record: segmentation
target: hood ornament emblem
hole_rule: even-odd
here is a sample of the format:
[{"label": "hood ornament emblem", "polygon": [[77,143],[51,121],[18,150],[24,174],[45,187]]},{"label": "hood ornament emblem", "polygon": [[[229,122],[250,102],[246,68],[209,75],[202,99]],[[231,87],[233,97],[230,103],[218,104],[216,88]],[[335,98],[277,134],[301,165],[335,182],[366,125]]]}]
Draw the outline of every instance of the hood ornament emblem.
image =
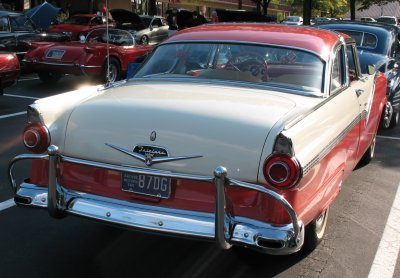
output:
[{"label": "hood ornament emblem", "polygon": [[150,139],[151,141],[155,141],[157,136],[156,131],[152,131],[150,135]]},{"label": "hood ornament emblem", "polygon": [[178,156],[169,156],[168,151],[164,148],[159,146],[149,145],[136,145],[132,151],[109,143],[104,144],[114,149],[126,154],[143,162],[148,166],[152,166],[153,164],[166,162],[203,157],[202,155]]}]

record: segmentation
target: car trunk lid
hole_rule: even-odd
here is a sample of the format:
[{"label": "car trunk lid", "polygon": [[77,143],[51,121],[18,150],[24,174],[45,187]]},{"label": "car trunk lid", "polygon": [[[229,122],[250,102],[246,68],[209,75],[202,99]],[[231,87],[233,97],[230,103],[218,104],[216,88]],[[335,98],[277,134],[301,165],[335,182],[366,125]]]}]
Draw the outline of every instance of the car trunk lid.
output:
[{"label": "car trunk lid", "polygon": [[137,147],[149,147],[155,156],[159,152],[167,152],[169,156],[187,156],[191,158],[155,164],[149,167],[170,171],[202,175],[212,175],[215,168],[221,165],[227,168],[231,177],[256,182],[262,150],[269,132],[274,136],[282,129],[280,120],[294,110],[297,103],[286,94],[279,94],[263,90],[257,90],[196,84],[138,84],[114,88],[76,107],[70,117],[66,133],[65,144],[63,151],[65,155],[116,164],[148,167],[145,162],[126,154],[118,148],[130,151],[138,151]]}]

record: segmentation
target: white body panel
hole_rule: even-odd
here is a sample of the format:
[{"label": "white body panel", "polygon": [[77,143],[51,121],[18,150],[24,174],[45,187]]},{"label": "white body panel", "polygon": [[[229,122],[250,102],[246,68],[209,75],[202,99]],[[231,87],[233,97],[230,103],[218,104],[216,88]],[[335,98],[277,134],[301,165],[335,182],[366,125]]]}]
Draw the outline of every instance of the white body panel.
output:
[{"label": "white body panel", "polygon": [[[105,145],[109,143],[132,151],[136,144],[147,144],[165,147],[172,156],[200,155],[203,157],[153,165],[153,168],[193,174],[210,175],[217,166],[222,165],[228,169],[231,177],[256,182],[261,155],[266,138],[270,135],[274,138],[283,129],[283,118],[291,118],[314,106],[320,99],[270,91],[254,89],[179,83],[171,84],[153,84],[139,83],[112,89],[83,103],[73,111],[69,120],[65,143],[61,150],[66,155],[90,160],[146,167],[144,163]],[[157,131],[157,138],[155,142],[150,141],[151,131]],[[271,145],[264,148],[271,149]]]}]

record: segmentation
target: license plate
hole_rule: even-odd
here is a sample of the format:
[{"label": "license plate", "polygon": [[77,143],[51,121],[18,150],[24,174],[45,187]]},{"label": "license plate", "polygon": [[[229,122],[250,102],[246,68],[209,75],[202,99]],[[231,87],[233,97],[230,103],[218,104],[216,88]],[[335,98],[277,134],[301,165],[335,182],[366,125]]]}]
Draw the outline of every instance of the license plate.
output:
[{"label": "license plate", "polygon": [[61,59],[63,56],[65,52],[66,51],[60,50],[51,50],[47,53],[46,57],[48,58],[55,59]]},{"label": "license plate", "polygon": [[145,175],[130,173],[122,172],[122,190],[125,191],[130,192],[163,198],[169,198],[171,189],[171,180],[170,178],[154,176],[149,175]]}]

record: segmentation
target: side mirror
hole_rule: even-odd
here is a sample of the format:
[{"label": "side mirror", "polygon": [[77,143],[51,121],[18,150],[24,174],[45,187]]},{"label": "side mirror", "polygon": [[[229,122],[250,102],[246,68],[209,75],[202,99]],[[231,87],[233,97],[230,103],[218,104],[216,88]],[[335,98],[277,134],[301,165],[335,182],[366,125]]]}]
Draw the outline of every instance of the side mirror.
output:
[{"label": "side mirror", "polygon": [[367,73],[370,75],[374,75],[376,71],[376,69],[374,65],[372,64],[368,64],[367,67]]}]

